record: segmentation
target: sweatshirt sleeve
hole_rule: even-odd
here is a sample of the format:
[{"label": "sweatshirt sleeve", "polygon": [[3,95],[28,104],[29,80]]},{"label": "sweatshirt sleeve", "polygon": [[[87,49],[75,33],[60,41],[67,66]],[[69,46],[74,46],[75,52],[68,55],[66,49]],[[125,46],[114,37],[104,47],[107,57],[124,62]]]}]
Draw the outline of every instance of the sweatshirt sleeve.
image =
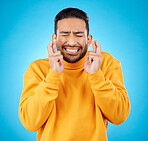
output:
[{"label": "sweatshirt sleeve", "polygon": [[20,101],[19,110],[19,117],[21,121],[25,128],[31,131],[37,131],[45,122],[50,115],[52,111],[55,101],[55,100],[57,97],[58,96],[59,84],[61,73],[56,72],[51,69],[49,69],[49,71],[46,77],[42,80],[39,74],[37,69],[35,69],[35,64],[32,64],[27,70],[23,76],[23,89]]},{"label": "sweatshirt sleeve", "polygon": [[127,118],[129,114],[130,110],[130,103],[127,92],[124,86],[122,71],[121,67],[121,63],[119,61],[115,61],[115,59],[113,65],[110,66],[106,72],[107,72],[106,74],[99,69],[98,71],[92,74],[87,74],[88,76],[89,81],[91,85],[92,90],[95,97],[95,101],[97,105],[101,110],[103,114],[111,123],[115,124],[119,124],[125,121]]}]

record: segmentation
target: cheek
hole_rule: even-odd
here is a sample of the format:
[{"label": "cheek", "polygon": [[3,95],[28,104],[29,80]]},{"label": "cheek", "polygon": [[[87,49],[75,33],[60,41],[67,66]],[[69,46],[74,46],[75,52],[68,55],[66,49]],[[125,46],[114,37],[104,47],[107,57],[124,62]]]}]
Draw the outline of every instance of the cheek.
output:
[{"label": "cheek", "polygon": [[59,36],[61,37],[57,38],[57,42],[60,43],[60,44],[65,42],[66,40],[66,38],[64,37]]},{"label": "cheek", "polygon": [[60,38],[58,38],[57,41],[57,47],[60,48],[62,46],[63,42],[64,41]]},{"label": "cheek", "polygon": [[86,39],[83,39],[82,44],[84,48],[88,45],[86,44],[88,44]]}]

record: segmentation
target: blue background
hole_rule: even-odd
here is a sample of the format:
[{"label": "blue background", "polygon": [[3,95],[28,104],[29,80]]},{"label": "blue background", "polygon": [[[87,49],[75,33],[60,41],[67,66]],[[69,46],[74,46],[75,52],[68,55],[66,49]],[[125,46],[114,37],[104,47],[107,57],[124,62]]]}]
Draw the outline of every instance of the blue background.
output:
[{"label": "blue background", "polygon": [[[90,20],[90,32],[93,36],[102,46],[102,50],[110,53],[121,62],[123,71],[125,86],[129,95],[131,103],[131,111],[127,120],[119,126],[110,123],[108,129],[107,133],[109,141],[145,140],[147,137],[148,115],[147,111],[148,107],[148,91],[146,88],[148,81],[147,69],[148,67],[148,56],[147,58],[148,50],[148,37],[147,39],[148,31],[148,2],[144,0],[92,0],[88,1],[84,0],[79,1],[79,0],[72,1],[68,0],[57,0],[53,1],[47,0],[10,0],[1,0],[0,3],[0,73],[1,77],[0,85],[0,140],[11,141],[15,140],[22,141],[32,141],[36,140],[36,134],[25,129],[19,120],[18,113],[19,102],[23,86],[23,75],[29,64],[35,60],[48,57],[47,50],[47,46],[51,39],[54,27],[54,18],[57,13],[64,8],[71,7],[76,7],[81,9],[88,13]],[[93,49],[90,45],[89,50]]]}]

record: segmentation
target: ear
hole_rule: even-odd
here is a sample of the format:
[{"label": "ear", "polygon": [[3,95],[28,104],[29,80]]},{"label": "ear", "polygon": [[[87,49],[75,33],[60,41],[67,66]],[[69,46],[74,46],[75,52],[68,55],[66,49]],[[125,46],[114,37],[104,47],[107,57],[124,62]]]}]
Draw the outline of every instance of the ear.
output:
[{"label": "ear", "polygon": [[92,39],[93,37],[90,33],[88,36],[88,45],[89,47],[92,42]]},{"label": "ear", "polygon": [[56,34],[54,32],[52,35],[52,40],[55,39],[56,39]]}]

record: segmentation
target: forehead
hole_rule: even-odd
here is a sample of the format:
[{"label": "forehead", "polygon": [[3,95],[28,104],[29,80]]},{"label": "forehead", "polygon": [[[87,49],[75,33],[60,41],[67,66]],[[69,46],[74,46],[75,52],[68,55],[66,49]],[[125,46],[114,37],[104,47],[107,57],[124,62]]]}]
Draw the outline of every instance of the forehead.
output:
[{"label": "forehead", "polygon": [[80,31],[78,30],[85,31],[86,29],[86,24],[84,20],[83,19],[75,18],[64,18],[66,19],[59,20],[57,24],[57,30],[60,31]]}]

